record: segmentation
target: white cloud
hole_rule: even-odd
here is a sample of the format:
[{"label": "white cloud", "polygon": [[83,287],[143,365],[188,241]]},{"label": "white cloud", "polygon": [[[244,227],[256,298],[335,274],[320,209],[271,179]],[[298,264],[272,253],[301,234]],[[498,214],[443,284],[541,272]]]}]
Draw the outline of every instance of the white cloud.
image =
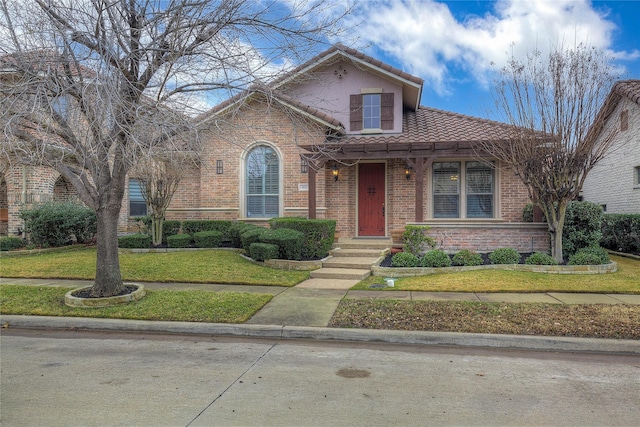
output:
[{"label": "white cloud", "polygon": [[[536,49],[546,53],[554,46],[569,46],[581,42],[605,49],[611,49],[613,33],[617,27],[601,12],[596,11],[587,0],[544,0],[534,1],[500,0],[493,4],[493,9],[481,16],[472,15],[462,20],[457,19],[446,4],[430,0],[407,0],[383,2],[361,2],[347,24],[357,24],[356,31],[362,46],[371,45],[396,59],[403,69],[421,77],[440,94],[447,94],[450,81],[455,78],[453,69],[461,69],[484,86],[489,79],[492,70],[505,64],[511,51],[520,58]],[[630,52],[608,52],[620,59],[634,59],[640,57],[640,51]]]}]

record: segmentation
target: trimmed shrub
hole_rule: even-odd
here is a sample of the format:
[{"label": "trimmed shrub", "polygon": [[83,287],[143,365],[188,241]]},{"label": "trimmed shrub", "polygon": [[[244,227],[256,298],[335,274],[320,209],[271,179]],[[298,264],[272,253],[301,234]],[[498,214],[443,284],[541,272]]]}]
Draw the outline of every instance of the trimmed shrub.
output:
[{"label": "trimmed shrub", "polygon": [[257,261],[264,261],[268,259],[274,259],[278,258],[279,254],[279,249],[277,245],[257,242],[258,243],[252,243],[249,248],[249,256],[253,259]]},{"label": "trimmed shrub", "polygon": [[[167,243],[167,236],[179,234],[181,227],[181,222],[177,220],[164,220],[163,224],[162,237],[162,243]],[[151,216],[144,216],[136,218],[136,222],[142,225],[139,228],[141,233],[147,234],[151,234],[152,219]]]},{"label": "trimmed shrub", "polygon": [[195,233],[193,236],[194,242],[195,247],[200,248],[213,248],[220,247],[223,237],[223,233],[216,231],[203,231]]},{"label": "trimmed shrub", "polygon": [[233,222],[229,229],[229,238],[231,242],[232,247],[242,248],[241,234],[248,230],[258,228],[258,226],[242,222]]},{"label": "trimmed shrub", "polygon": [[54,247],[63,246],[69,243],[74,234],[78,242],[82,243],[94,237],[96,230],[96,218],[93,210],[81,204],[69,202],[49,202],[35,206],[31,209],[21,211],[20,216],[25,222],[25,227],[30,239],[31,243],[45,247]]},{"label": "trimmed shrub", "polygon": [[167,239],[167,244],[169,248],[184,248],[188,247],[192,239],[190,234],[177,234],[176,235],[168,236]]},{"label": "trimmed shrub", "polygon": [[603,217],[601,246],[610,250],[628,253],[640,253],[640,214],[605,214]]},{"label": "trimmed shrub", "polygon": [[285,217],[281,218],[274,218],[269,221],[270,229],[279,229],[284,228],[296,230],[303,233],[302,259],[318,259],[326,256],[334,243],[334,239],[336,224],[336,220],[316,219],[310,219],[291,217]]},{"label": "trimmed shrub", "polygon": [[489,258],[492,264],[518,264],[520,260],[520,255],[515,249],[511,248],[499,248],[489,254]]},{"label": "trimmed shrub", "polygon": [[241,244],[242,247],[248,254],[250,245],[254,243],[260,242],[260,237],[267,229],[262,227],[252,226],[247,230],[243,232],[240,236]]},{"label": "trimmed shrub", "polygon": [[145,249],[150,247],[152,241],[151,236],[147,234],[138,233],[121,237],[118,238],[118,244],[119,248],[143,248]]},{"label": "trimmed shrub", "polygon": [[568,265],[593,265],[608,264],[610,261],[609,256],[605,249],[598,246],[591,246],[593,247],[583,248],[579,250],[573,255],[569,257]]},{"label": "trimmed shrub", "polygon": [[434,248],[437,241],[426,234],[430,227],[428,226],[410,225],[406,225],[403,235],[403,250],[417,256],[424,251],[425,247]]},{"label": "trimmed shrub", "polygon": [[438,249],[427,252],[420,260],[420,266],[425,267],[432,267],[436,268],[443,267],[451,267],[452,262],[448,254],[446,254],[443,250]]},{"label": "trimmed shrub", "polygon": [[391,260],[392,266],[397,267],[415,267],[419,265],[419,260],[417,256],[411,253],[407,252],[400,252],[393,255]]},{"label": "trimmed shrub", "polygon": [[180,233],[181,226],[181,222],[177,220],[164,220],[163,227],[163,242],[167,242],[167,237],[172,235],[176,235]]},{"label": "trimmed shrub", "polygon": [[483,260],[480,254],[469,250],[462,250],[458,252],[453,256],[452,264],[455,266],[477,266],[483,264]]},{"label": "trimmed shrub", "polygon": [[25,243],[22,238],[11,236],[7,237],[0,237],[0,251],[9,251],[23,247]]},{"label": "trimmed shrub", "polygon": [[303,244],[305,237],[304,233],[293,229],[283,228],[276,229],[266,229],[260,236],[260,242],[277,245],[279,249],[278,259],[297,260],[302,259],[302,254]]},{"label": "trimmed shrub", "polygon": [[557,265],[558,263],[553,257],[546,253],[542,252],[536,252],[530,256],[526,258],[525,263],[529,265]]},{"label": "trimmed shrub", "polygon": [[575,201],[568,204],[563,231],[563,254],[565,258],[577,252],[579,249],[592,246],[598,246],[602,236],[602,227],[603,211],[600,205],[590,202],[579,202]]},{"label": "trimmed shrub", "polygon": [[183,233],[194,235],[199,232],[206,231],[217,231],[222,233],[223,238],[229,238],[229,234],[231,225],[233,224],[232,221],[226,220],[186,220],[182,222],[182,227]]}]

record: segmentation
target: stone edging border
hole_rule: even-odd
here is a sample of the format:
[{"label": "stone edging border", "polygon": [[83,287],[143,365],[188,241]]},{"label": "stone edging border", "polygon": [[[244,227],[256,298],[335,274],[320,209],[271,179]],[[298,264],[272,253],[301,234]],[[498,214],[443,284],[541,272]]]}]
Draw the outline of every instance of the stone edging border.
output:
[{"label": "stone edging border", "polygon": [[510,264],[500,264],[477,266],[462,266],[437,268],[419,267],[404,268],[400,267],[382,267],[378,265],[372,266],[372,274],[378,276],[392,277],[396,278],[403,277],[410,277],[443,273],[454,273],[467,271],[484,270],[496,270],[519,271],[555,274],[605,274],[612,273],[617,271],[617,263],[612,261],[610,264],[596,265],[554,266],[538,265]]}]

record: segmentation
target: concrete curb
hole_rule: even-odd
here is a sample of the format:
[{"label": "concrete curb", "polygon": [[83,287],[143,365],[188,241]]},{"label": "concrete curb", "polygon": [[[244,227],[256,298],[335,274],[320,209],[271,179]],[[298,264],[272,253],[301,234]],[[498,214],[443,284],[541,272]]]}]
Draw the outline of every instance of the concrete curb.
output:
[{"label": "concrete curb", "polygon": [[106,319],[63,317],[2,315],[0,319],[0,323],[9,327],[37,329],[70,329],[104,331],[165,333],[228,336],[281,339],[296,339],[414,345],[429,345],[497,348],[550,351],[610,353],[621,354],[640,354],[640,340],[628,340],[558,337],[525,336],[490,334],[452,333],[408,331],[376,330],[267,325],[227,324]]}]

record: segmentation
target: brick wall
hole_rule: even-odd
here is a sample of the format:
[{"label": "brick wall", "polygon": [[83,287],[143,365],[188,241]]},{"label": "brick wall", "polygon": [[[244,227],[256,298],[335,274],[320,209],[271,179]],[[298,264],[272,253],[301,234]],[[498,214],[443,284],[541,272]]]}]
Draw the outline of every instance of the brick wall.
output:
[{"label": "brick wall", "polygon": [[436,239],[439,248],[449,252],[453,252],[466,249],[482,252],[490,252],[499,248],[513,248],[520,252],[534,252],[539,251],[548,252],[550,248],[550,242],[546,224],[498,224],[478,226],[466,226],[462,224],[449,225],[437,224],[432,224],[428,234]]}]

